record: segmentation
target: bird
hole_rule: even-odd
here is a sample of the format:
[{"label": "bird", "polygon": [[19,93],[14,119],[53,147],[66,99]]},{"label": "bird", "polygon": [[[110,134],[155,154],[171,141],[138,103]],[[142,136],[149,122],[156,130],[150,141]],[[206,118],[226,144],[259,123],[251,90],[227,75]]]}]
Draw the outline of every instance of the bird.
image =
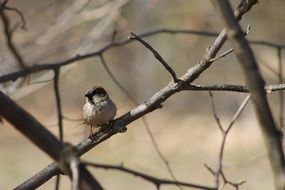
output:
[{"label": "bird", "polygon": [[100,86],[94,86],[94,87],[88,90],[87,91],[84,96],[85,96],[85,103],[83,106],[83,114],[84,124],[90,125],[90,133],[91,140],[93,137],[92,126],[98,130],[107,123],[108,123],[114,119],[117,111],[117,107],[104,88]]}]

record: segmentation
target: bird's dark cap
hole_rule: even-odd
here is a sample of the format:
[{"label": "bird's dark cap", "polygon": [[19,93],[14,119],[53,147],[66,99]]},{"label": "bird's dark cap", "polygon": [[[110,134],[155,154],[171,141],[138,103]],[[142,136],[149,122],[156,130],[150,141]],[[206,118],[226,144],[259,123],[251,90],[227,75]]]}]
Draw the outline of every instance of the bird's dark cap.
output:
[{"label": "bird's dark cap", "polygon": [[85,95],[86,97],[91,98],[95,95],[104,96],[107,94],[107,93],[103,87],[99,86],[96,86],[86,92]]}]

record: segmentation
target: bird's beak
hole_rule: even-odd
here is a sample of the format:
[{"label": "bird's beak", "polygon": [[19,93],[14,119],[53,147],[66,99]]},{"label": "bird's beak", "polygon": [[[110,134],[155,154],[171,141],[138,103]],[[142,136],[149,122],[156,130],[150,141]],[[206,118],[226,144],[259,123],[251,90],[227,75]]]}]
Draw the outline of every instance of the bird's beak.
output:
[{"label": "bird's beak", "polygon": [[84,96],[88,98],[91,98],[92,96],[92,92],[88,91],[89,92],[86,92]]}]

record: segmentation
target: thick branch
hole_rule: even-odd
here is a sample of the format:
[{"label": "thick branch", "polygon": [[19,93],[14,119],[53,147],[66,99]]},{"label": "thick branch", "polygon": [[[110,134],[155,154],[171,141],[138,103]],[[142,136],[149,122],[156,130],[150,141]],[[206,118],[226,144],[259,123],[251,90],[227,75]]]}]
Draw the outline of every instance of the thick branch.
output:
[{"label": "thick branch", "polygon": [[27,181],[23,183],[19,186],[13,189],[16,190],[20,190],[35,189],[43,184],[52,178],[53,176],[61,174],[60,173],[59,167],[58,167],[56,162],[54,162],[52,163],[42,170],[37,174],[31,178]]},{"label": "thick branch", "polygon": [[261,76],[256,62],[252,51],[249,46],[247,41],[244,37],[241,28],[238,23],[232,12],[229,2],[225,0],[211,0],[216,9],[220,17],[224,22],[227,28],[229,38],[235,50],[236,55],[240,62],[242,66],[244,72],[246,76],[246,82],[250,91],[252,95],[252,101],[255,109],[256,115],[259,121],[260,125],[266,144],[267,150],[274,175],[275,183],[277,189],[285,189],[285,162],[282,147],[281,137],[281,133],[277,129],[266,96],[266,92],[264,89],[265,82]]},{"label": "thick branch", "polygon": [[[40,123],[8,97],[0,91],[0,115],[4,117],[8,121],[18,130],[33,142],[37,146],[45,152],[52,158],[56,161],[60,163],[60,168],[65,172],[71,177],[71,174],[68,169],[69,165],[68,159],[69,154],[64,149],[73,149],[72,146],[63,145],[59,140],[40,124]],[[80,181],[80,186],[82,190],[88,190],[94,189],[91,187],[96,187],[95,184],[99,184],[84,167],[80,171],[82,177]],[[40,185],[44,182],[46,182],[41,179],[49,179],[53,175],[58,174],[58,170],[52,169],[54,170],[42,170],[46,175],[42,174],[38,174],[37,179],[34,183],[26,183],[22,186],[17,187],[16,189],[24,189],[23,186],[27,189],[31,189],[30,185]]]},{"label": "thick branch", "polygon": [[32,116],[20,107],[12,100],[8,97],[2,92],[0,90],[0,114],[8,121],[18,130],[27,137],[37,146],[44,151],[51,157],[55,160],[60,160],[60,154],[62,146],[62,143],[53,135],[45,128]]}]

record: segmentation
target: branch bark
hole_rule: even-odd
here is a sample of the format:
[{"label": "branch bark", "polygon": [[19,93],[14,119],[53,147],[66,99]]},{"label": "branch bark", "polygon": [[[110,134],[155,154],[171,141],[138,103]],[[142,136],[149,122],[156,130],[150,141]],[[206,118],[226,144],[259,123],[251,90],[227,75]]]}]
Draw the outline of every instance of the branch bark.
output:
[{"label": "branch bark", "polygon": [[[44,183],[41,182],[47,182],[42,180],[43,178],[48,179],[52,177],[52,175],[59,173],[59,168],[66,174],[68,174],[70,178],[72,177],[71,173],[69,169],[70,165],[70,160],[71,156],[74,156],[73,153],[74,148],[70,145],[64,145],[52,134],[45,128],[34,118],[28,113],[2,92],[0,90],[0,115],[4,117],[8,121],[18,130],[33,142],[37,146],[45,152],[52,158],[60,164],[55,166],[61,166],[56,170],[50,170],[52,172],[47,172],[48,170],[44,170],[46,175],[39,174],[35,181],[34,185],[39,185]],[[81,167],[80,170],[81,175],[80,180],[80,188],[83,190],[91,190],[95,187],[98,187],[95,189],[103,189],[97,181],[96,181],[85,167]],[[15,189],[31,189],[30,184],[32,183],[26,183],[25,186],[20,186]]]},{"label": "branch bark", "polygon": [[232,8],[227,0],[212,0],[212,4],[213,4],[218,14],[224,23],[227,29],[227,33],[228,37],[232,44],[236,55],[241,64],[241,65],[246,77],[246,82],[250,92],[251,92],[253,105],[257,116],[266,145],[271,165],[274,175],[275,185],[278,190],[285,189],[285,165],[284,156],[282,148],[281,133],[277,128],[272,115],[266,96],[266,92],[264,88],[265,83],[260,73],[252,51],[249,45],[247,40],[244,38],[242,30],[232,12]]}]

